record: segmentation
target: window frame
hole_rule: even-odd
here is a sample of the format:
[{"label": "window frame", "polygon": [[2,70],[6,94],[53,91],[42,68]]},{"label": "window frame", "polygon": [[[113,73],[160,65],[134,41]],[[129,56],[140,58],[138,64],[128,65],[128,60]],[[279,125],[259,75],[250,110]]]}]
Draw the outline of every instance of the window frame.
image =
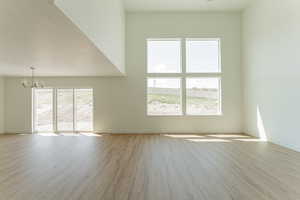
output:
[{"label": "window frame", "polygon": [[[40,89],[50,89],[52,90],[52,94],[53,100],[52,99],[53,113],[53,121],[52,119],[53,125],[53,130],[51,131],[38,131],[36,128],[36,122],[35,124],[36,116],[36,106],[35,91],[34,87],[31,91],[32,91],[32,107],[31,111],[32,115],[32,133],[36,134],[41,133],[78,133],[82,132],[91,133],[95,132],[95,126],[94,128],[95,120],[94,122],[95,116],[95,105],[94,88],[90,87],[75,87],[77,88],[72,87],[46,87]],[[76,97],[75,97],[77,89],[91,89],[92,91],[92,97],[93,101],[92,106],[93,106],[92,121],[92,127],[93,127],[91,131],[81,130],[76,130]],[[57,117],[58,119],[57,106],[58,101],[57,94],[59,89],[72,89],[73,91],[73,129],[72,131],[66,130],[58,130],[58,126]]]},{"label": "window frame", "polygon": [[[223,78],[222,55],[222,37],[194,37],[196,38],[190,37],[182,38],[178,37],[170,38],[171,37],[165,38],[161,37],[159,38],[150,38],[146,39],[146,70],[145,74],[146,90],[145,88],[146,94],[146,116],[149,117],[221,117],[224,115],[223,110],[223,91],[222,86]],[[181,109],[182,115],[148,115],[148,78],[181,78]],[[187,78],[219,78],[219,113],[213,114],[196,114],[198,115],[187,114],[186,90],[186,86]],[[174,41],[172,40],[180,41],[181,45],[181,51],[180,49],[181,55],[181,73],[148,73],[148,41],[170,41]],[[193,73],[195,72],[187,72],[187,64],[186,60],[187,56],[186,48],[188,40],[205,41],[212,41],[210,40],[218,41],[219,45],[219,72],[207,72],[203,73],[199,72]]]}]

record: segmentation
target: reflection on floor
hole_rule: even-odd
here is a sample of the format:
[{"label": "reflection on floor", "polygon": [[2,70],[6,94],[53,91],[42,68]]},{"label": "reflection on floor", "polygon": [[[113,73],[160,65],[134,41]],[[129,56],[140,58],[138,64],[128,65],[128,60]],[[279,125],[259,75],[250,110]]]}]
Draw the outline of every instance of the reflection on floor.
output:
[{"label": "reflection on floor", "polygon": [[235,141],[246,142],[267,142],[263,140],[262,140],[258,138],[254,138],[254,137],[242,134],[217,134],[199,135],[183,135],[175,134],[171,135],[167,134],[165,136],[173,138],[179,138],[194,142],[231,142]]}]

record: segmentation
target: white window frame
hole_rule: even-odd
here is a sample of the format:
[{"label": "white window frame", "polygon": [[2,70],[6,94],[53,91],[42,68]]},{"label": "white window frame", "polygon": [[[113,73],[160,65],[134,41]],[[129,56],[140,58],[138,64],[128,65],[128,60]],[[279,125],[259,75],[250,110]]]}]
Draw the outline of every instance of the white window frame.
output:
[{"label": "white window frame", "polygon": [[[53,105],[52,103],[53,109],[53,130],[51,131],[37,131],[36,126],[35,120],[36,118],[36,110],[35,93],[35,89],[32,89],[32,132],[35,133],[73,133],[88,132],[86,133],[92,132],[90,133],[95,132],[94,129],[94,114],[95,108],[94,89],[92,88],[83,88],[61,87],[53,88],[50,87],[42,89],[51,89],[53,92]],[[91,89],[93,93],[92,95],[93,101],[93,105],[92,124],[93,129],[92,131],[80,130],[76,130],[76,123],[77,125],[76,118],[76,99],[75,97],[77,88],[78,89]],[[57,115],[57,93],[59,89],[72,89],[73,91],[73,130],[71,131],[62,130],[58,130]]]},{"label": "white window frame", "polygon": [[[146,116],[151,117],[184,117],[182,116],[191,117],[219,117],[223,116],[223,100],[222,80],[223,76],[222,63],[222,48],[221,41],[222,41],[220,37],[212,38],[211,37],[207,38],[198,38],[200,37],[192,38],[194,37],[182,38],[175,37],[173,38],[152,38],[146,39],[146,75],[145,73],[146,81]],[[182,115],[148,115],[148,78],[181,78],[181,107]],[[187,109],[186,96],[186,78],[219,78],[219,113],[213,114],[199,114],[195,115],[187,114],[186,109]],[[181,73],[148,73],[148,41],[178,41],[178,39],[181,43]],[[199,73],[187,72],[186,59],[186,51],[187,41],[218,41],[219,45],[219,72]]]}]

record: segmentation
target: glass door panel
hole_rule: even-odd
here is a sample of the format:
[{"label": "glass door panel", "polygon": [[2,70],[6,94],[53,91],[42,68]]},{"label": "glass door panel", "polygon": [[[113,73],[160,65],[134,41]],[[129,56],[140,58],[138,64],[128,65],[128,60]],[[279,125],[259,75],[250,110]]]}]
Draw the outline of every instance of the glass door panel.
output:
[{"label": "glass door panel", "polygon": [[53,121],[53,89],[34,89],[34,116],[33,114],[34,120],[34,131],[37,132],[51,132],[54,130]]},{"label": "glass door panel", "polygon": [[63,131],[68,131],[72,132],[74,129],[74,106],[73,89],[57,89],[57,130],[58,132]]},{"label": "glass door panel", "polygon": [[75,89],[75,113],[75,117],[76,131],[93,131],[93,89]]}]

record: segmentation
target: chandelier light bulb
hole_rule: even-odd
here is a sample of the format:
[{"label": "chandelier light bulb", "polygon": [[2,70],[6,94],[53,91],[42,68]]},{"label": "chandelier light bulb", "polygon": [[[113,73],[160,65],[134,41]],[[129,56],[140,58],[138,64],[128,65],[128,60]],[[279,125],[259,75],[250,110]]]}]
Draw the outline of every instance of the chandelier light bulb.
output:
[{"label": "chandelier light bulb", "polygon": [[44,82],[40,81],[36,81],[35,78],[35,77],[34,73],[35,69],[34,67],[30,67],[31,72],[32,76],[31,74],[31,80],[29,81],[25,79],[21,82],[23,83],[21,83],[24,88],[44,88],[45,85]]}]

